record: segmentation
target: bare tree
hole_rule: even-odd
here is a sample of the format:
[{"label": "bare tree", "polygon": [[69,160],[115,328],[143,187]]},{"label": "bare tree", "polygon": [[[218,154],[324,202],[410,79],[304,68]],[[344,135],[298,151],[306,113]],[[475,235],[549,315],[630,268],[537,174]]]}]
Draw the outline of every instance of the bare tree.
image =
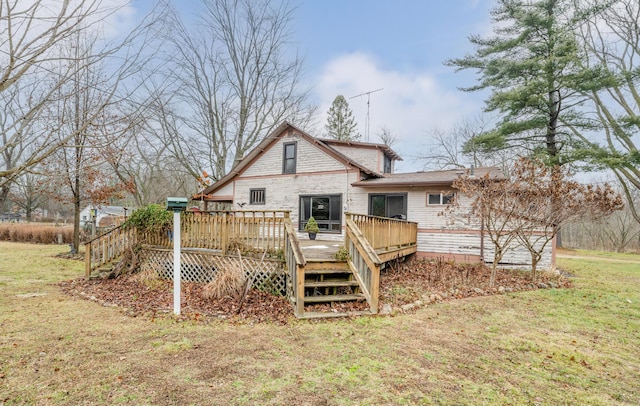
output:
[{"label": "bare tree", "polygon": [[[141,41],[135,43],[135,47],[117,58],[117,63],[108,59],[99,47],[100,40],[96,33],[78,30],[58,52],[66,56],[58,69],[64,71],[68,64],[76,65],[67,81],[59,86],[54,103],[48,103],[48,119],[56,128],[55,142],[62,146],[54,152],[55,159],[48,163],[52,183],[60,186],[52,191],[56,196],[62,188],[67,191],[74,209],[74,233],[73,246],[77,250],[79,246],[80,222],[80,212],[83,205],[106,203],[113,197],[122,198],[126,192],[134,192],[132,179],[120,180],[109,170],[108,160],[117,148],[118,140],[132,136],[131,127],[137,122],[147,107],[144,103],[131,103],[142,79],[138,76],[147,59],[142,49],[149,44],[142,35],[149,26],[145,25],[132,35],[138,36]],[[122,44],[117,47],[123,52],[128,49]],[[129,37],[132,46],[135,38]]]},{"label": "bare tree", "polygon": [[458,178],[451,185],[472,200],[470,206],[461,205],[461,196],[457,194],[452,203],[443,214],[451,219],[462,218],[468,222],[479,221],[481,231],[489,237],[493,245],[493,256],[490,280],[490,286],[494,286],[496,278],[498,266],[509,248],[517,239],[517,235],[512,228],[512,222],[519,214],[513,202],[514,196],[509,192],[508,183],[506,179],[492,177],[490,172],[481,177],[477,177],[469,173]]},{"label": "bare tree", "polygon": [[142,52],[130,52],[133,44],[144,38],[144,34],[153,19],[147,18],[131,32],[112,42],[102,39],[94,42],[89,52],[80,59],[74,53],[66,52],[75,38],[96,36],[100,29],[101,21],[119,11],[119,7],[105,6],[101,0],[64,0],[56,2],[37,0],[29,2],[14,0],[0,0],[0,97],[12,107],[5,111],[0,129],[0,157],[0,190],[6,191],[20,174],[33,170],[71,141],[74,146],[74,138],[85,132],[99,120],[104,111],[95,108],[81,120],[82,124],[71,131],[67,116],[57,115],[56,108],[69,102],[72,91],[71,83],[95,64],[110,65],[109,69],[95,86],[95,91],[101,95],[99,103],[105,106],[110,104],[123,83],[130,77],[131,72],[140,67]]},{"label": "bare tree", "polygon": [[426,133],[426,148],[415,156],[413,159],[423,164],[423,169],[442,169],[461,168],[473,166],[477,167],[496,166],[503,168],[503,172],[508,173],[508,169],[514,158],[519,152],[523,153],[527,151],[513,151],[488,149],[476,142],[477,137],[487,132],[490,125],[489,119],[483,115],[472,120],[463,120],[447,131],[435,127]]},{"label": "bare tree", "polygon": [[172,96],[157,107],[161,133],[174,155],[196,179],[205,170],[211,172],[214,180],[224,176],[233,163],[244,157],[245,153],[285,119],[303,126],[313,112],[306,104],[307,92],[300,85],[302,61],[297,55],[290,56],[290,29],[293,9],[287,2],[240,0],[202,0],[198,25],[186,26],[176,14],[174,29],[168,39],[174,45],[167,65],[171,70],[166,75],[174,85]]},{"label": "bare tree", "polygon": [[602,13],[592,17],[589,24],[582,25],[580,32],[586,51],[589,56],[585,63],[594,67],[603,67],[609,75],[609,80],[603,88],[589,93],[595,112],[595,120],[601,124],[602,132],[605,138],[601,145],[596,145],[586,136],[581,137],[593,146],[592,157],[597,163],[610,168],[614,173],[620,182],[635,220],[640,224],[640,208],[634,198],[634,190],[640,190],[640,168],[638,154],[638,135],[640,131],[640,88],[638,78],[638,60],[640,56],[640,30],[637,25],[640,18],[640,3],[635,0],[616,0]]},{"label": "bare tree", "polygon": [[131,194],[137,207],[141,207],[146,205],[163,203],[168,195],[188,196],[194,194],[195,186],[192,176],[184,171],[183,167],[169,151],[167,145],[159,141],[148,126],[149,122],[142,120],[137,124],[129,127],[127,136],[117,137],[103,150],[102,155],[121,184],[131,184]]},{"label": "bare tree", "polygon": [[14,189],[10,195],[10,200],[16,205],[25,211],[27,221],[31,221],[33,217],[33,212],[37,209],[41,207],[48,197],[44,186],[42,177],[31,173],[26,173],[16,180]]},{"label": "bare tree", "polygon": [[506,186],[512,198],[512,204],[520,215],[513,217],[511,227],[515,232],[520,242],[531,254],[532,280],[536,280],[537,265],[541,259],[545,249],[556,236],[562,227],[578,220],[586,218],[596,220],[607,216],[623,208],[622,197],[607,184],[594,186],[581,184],[574,180],[567,167],[550,167],[538,160],[521,158],[515,163],[509,182]]},{"label": "bare tree", "polygon": [[377,135],[381,142],[385,145],[389,147],[393,147],[398,141],[398,137],[394,133],[389,127],[383,125],[379,129],[376,135]]},{"label": "bare tree", "polygon": [[[583,249],[624,252],[640,252],[640,224],[634,220],[632,210],[628,204],[624,209],[604,218],[597,219],[583,218],[564,227],[562,232],[564,246],[578,249]],[[637,192],[635,200],[636,205],[640,204],[640,200]]]}]

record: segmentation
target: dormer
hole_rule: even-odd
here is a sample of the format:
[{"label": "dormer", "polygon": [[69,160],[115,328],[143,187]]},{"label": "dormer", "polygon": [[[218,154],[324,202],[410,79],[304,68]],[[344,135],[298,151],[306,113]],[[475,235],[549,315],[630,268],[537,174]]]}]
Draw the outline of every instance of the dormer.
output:
[{"label": "dormer", "polygon": [[390,174],[394,172],[395,165],[395,161],[401,161],[402,159],[399,155],[388,146],[383,144],[369,143],[349,141],[343,141],[332,139],[322,139],[321,141],[350,159],[378,174]]}]

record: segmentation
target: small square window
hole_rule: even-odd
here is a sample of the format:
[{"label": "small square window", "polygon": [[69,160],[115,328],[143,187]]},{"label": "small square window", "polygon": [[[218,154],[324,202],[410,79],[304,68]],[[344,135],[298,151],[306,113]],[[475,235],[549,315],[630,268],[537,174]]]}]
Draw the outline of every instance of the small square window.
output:
[{"label": "small square window", "polygon": [[266,189],[265,188],[262,188],[258,189],[250,189],[250,204],[263,205],[264,205],[266,200],[265,197],[266,193]]},{"label": "small square window", "polygon": [[451,192],[445,193],[427,193],[427,205],[446,205],[451,204],[455,197],[455,193]]},{"label": "small square window", "polygon": [[442,204],[447,205],[452,203],[455,197],[455,194],[453,193],[445,193],[447,194],[442,194]]},{"label": "small square window", "polygon": [[437,205],[441,204],[441,194],[435,194],[429,193],[428,196],[428,205]]}]

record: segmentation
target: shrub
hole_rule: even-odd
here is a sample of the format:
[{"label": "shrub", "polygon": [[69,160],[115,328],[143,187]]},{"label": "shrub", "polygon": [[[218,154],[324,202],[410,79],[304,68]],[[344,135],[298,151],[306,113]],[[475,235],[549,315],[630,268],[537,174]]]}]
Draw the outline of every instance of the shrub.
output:
[{"label": "shrub", "polygon": [[304,228],[306,232],[313,233],[318,233],[319,231],[319,227],[314,217],[310,217]]},{"label": "shrub", "polygon": [[350,256],[349,251],[345,246],[341,246],[338,250],[334,255],[334,259],[341,261],[346,261],[350,259]]},{"label": "shrub", "polygon": [[123,224],[124,227],[136,227],[139,232],[146,233],[160,233],[169,229],[172,223],[172,213],[168,211],[162,206],[155,204],[151,204],[133,212],[129,218]]},{"label": "shrub", "polygon": [[56,227],[49,225],[29,223],[10,223],[4,224],[0,223],[0,240],[7,241],[43,244],[47,244],[58,243],[58,234],[62,235],[62,243],[67,244],[72,242],[73,238],[73,226]]},{"label": "shrub", "polygon": [[241,268],[236,265],[230,265],[218,270],[215,277],[211,282],[207,283],[203,289],[203,297],[206,299],[220,299],[229,296],[233,298],[239,297],[243,289],[246,282],[245,276]]}]

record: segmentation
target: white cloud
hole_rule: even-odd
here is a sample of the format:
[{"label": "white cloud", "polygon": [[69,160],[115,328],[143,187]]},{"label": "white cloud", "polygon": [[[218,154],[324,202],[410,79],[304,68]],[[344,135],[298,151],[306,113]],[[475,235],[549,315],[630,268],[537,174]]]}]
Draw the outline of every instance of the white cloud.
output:
[{"label": "white cloud", "polygon": [[323,127],[327,112],[336,95],[342,94],[347,99],[358,123],[358,127],[364,141],[367,110],[367,95],[351,99],[355,95],[381,88],[385,90],[370,94],[370,141],[379,142],[376,134],[382,125],[388,128],[400,139],[394,147],[405,159],[400,169],[406,171],[419,169],[408,159],[427,144],[425,137],[426,131],[435,127],[447,129],[464,119],[477,113],[481,107],[477,99],[458,91],[455,84],[442,83],[443,79],[428,71],[416,72],[405,72],[383,68],[381,63],[371,56],[360,53],[353,53],[336,58],[327,63],[321,71],[315,87],[316,94],[320,102],[321,122]]}]

